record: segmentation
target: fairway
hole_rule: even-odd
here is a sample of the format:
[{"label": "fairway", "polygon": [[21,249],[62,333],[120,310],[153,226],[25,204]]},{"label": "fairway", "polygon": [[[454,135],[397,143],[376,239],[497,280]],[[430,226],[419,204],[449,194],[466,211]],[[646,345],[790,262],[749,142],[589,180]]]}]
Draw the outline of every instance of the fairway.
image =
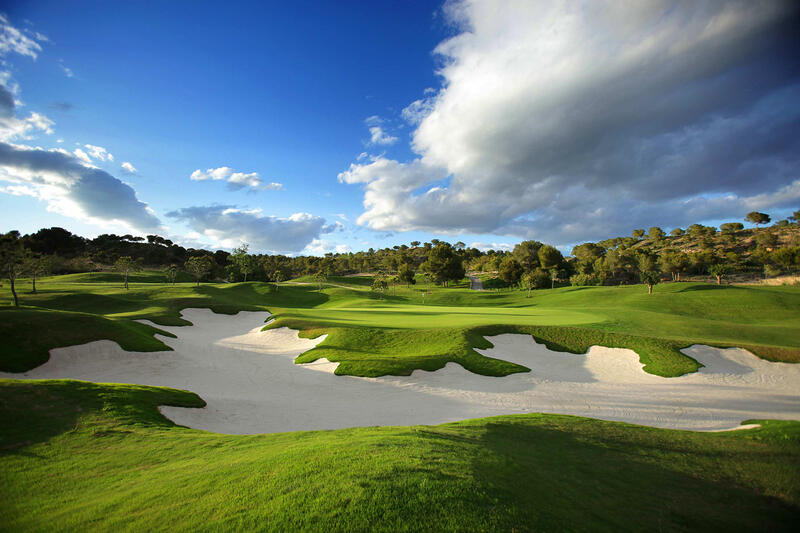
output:
[{"label": "fairway", "polygon": [[[134,322],[144,318],[158,325],[187,325],[180,315],[181,309],[206,307],[223,314],[243,311],[269,311],[275,319],[268,327],[291,327],[309,338],[327,333],[328,339],[299,358],[302,363],[321,357],[340,363],[336,373],[362,376],[407,375],[415,369],[436,370],[453,361],[478,374],[501,376],[525,370],[518,365],[484,358],[473,349],[489,347],[482,336],[503,333],[527,333],[556,350],[584,353],[591,345],[630,348],[638,353],[646,371],[661,376],[678,376],[698,370],[698,364],[679,350],[694,344],[743,347],[768,360],[797,362],[800,356],[800,299],[800,287],[734,286],[724,287],[698,283],[677,283],[660,286],[652,296],[641,286],[599,287],[567,287],[534,291],[529,299],[524,291],[474,291],[464,288],[396,287],[381,296],[364,288],[362,279],[336,278],[324,285],[279,285],[256,282],[225,284],[195,284],[132,283],[128,291],[104,276],[91,283],[88,278],[71,275],[40,279],[38,294],[24,294],[24,313],[0,307],[0,327],[9,348],[0,360],[0,370],[22,372],[46,361],[49,348],[105,339],[117,340],[125,349],[151,351],[166,347],[152,336],[159,330]],[[0,298],[9,298],[8,288],[1,288]],[[46,325],[49,333],[45,338],[37,333]],[[157,280],[156,276],[144,272],[141,278]]]},{"label": "fairway", "polygon": [[477,306],[466,305],[461,307],[451,306],[398,304],[394,306],[371,306],[367,308],[341,307],[317,309],[294,309],[290,316],[306,319],[320,325],[398,329],[418,329],[468,327],[483,325],[506,324],[531,325],[574,325],[604,322],[603,315],[565,309],[529,306],[529,307],[512,308]]},{"label": "fairway", "polygon": [[[665,529],[788,529],[798,518],[797,466],[800,462],[800,422],[760,420],[777,416],[796,418],[796,393],[779,368],[743,352],[705,351],[691,345],[742,346],[769,360],[798,361],[800,292],[797,287],[718,287],[697,283],[664,284],[650,297],[642,286],[545,289],[527,298],[525,292],[397,287],[381,296],[343,278],[319,285],[132,283],[127,291],[114,281],[79,282],[55,276],[39,281],[37,294],[23,293],[24,308],[0,308],[3,371],[31,371],[31,377],[71,377],[109,382],[139,381],[200,392],[63,380],[0,380],[0,467],[5,525],[12,530],[39,531],[56,521],[67,529],[213,529],[442,530],[581,529],[586,523],[610,529],[651,528],[655,516]],[[553,414],[526,414],[464,421],[437,426],[380,427],[244,436],[215,434],[177,426],[164,415],[181,424],[230,433],[395,424],[417,424],[540,410],[674,427],[720,429],[754,421],[760,428],[724,433],[701,433],[660,429]],[[249,340],[285,336],[288,331],[303,348],[290,352]],[[49,349],[104,340],[116,341],[86,352],[79,345],[49,359]],[[520,351],[516,340],[532,336],[543,359],[530,359],[533,347]],[[219,316],[219,335],[203,316]],[[772,383],[787,383],[780,394]]]}]

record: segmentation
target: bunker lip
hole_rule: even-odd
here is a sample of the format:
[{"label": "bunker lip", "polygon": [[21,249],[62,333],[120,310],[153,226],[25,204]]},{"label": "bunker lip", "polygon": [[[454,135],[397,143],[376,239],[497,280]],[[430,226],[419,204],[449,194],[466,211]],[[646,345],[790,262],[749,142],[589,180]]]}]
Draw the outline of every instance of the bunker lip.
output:
[{"label": "bunker lip", "polygon": [[411,375],[364,378],[333,375],[338,364],[322,359],[304,365],[294,364],[294,359],[326,338],[302,339],[294,329],[280,328],[262,331],[268,312],[241,312],[236,315],[215,314],[207,309],[186,309],[181,314],[193,326],[158,326],[177,335],[176,339],[159,336],[174,352],[127,352],[110,340],[51,350],[51,361],[25,374],[0,374],[13,379],[62,378],[162,386],[196,391],[208,404],[203,409],[162,406],[159,410],[176,424],[220,433],[249,434],[384,425],[434,424],[506,414],[537,413],[569,414],[664,428],[713,431],[747,428],[740,425],[743,420],[775,418],[800,420],[800,365],[768,362],[738,348],[720,349],[697,344],[683,351],[704,365],[698,372],[675,378],[664,378],[643,372],[638,356],[631,350],[594,346],[581,355],[550,351],[528,335],[506,334],[486,338],[495,346],[480,353],[526,366],[532,371],[499,378],[473,374],[454,362],[435,372],[415,371]]}]

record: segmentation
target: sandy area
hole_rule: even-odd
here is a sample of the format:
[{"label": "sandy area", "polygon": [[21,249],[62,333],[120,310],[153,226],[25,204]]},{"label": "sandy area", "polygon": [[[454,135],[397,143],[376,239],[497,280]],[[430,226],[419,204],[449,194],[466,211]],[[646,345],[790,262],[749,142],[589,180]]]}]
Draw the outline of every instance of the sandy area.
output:
[{"label": "sandy area", "polygon": [[684,350],[705,365],[699,372],[677,378],[663,378],[644,373],[635,353],[630,350],[592,347],[585,356],[552,352],[526,335],[502,335],[488,338],[496,346],[481,352],[488,356],[516,362],[531,368],[532,372],[499,378],[474,375],[453,362],[437,372],[417,371],[406,377],[359,378],[333,375],[336,365],[323,359],[307,365],[293,365],[293,358],[324,340],[299,339],[297,332],[285,328],[260,332],[268,313],[241,312],[237,315],[218,315],[203,309],[186,309],[182,315],[195,325],[184,327],[160,327],[179,335],[178,339],[160,337],[176,351],[148,353],[123,351],[115,342],[102,341],[51,350],[51,361],[25,374],[0,374],[2,378],[64,378],[175,387],[195,391],[209,403],[204,409],[161,407],[163,414],[180,425],[217,432],[240,434],[382,425],[432,424],[493,415],[538,412],[572,414],[660,427],[701,430],[733,429],[749,418],[800,419],[800,365],[766,362],[741,349],[720,349],[697,345]]}]

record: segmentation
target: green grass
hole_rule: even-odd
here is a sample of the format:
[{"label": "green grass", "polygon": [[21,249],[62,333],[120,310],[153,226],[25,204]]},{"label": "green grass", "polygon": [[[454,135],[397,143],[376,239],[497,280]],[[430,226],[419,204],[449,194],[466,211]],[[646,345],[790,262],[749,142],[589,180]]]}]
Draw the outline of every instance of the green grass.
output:
[{"label": "green grass", "polygon": [[[320,291],[316,285],[249,283],[195,285],[191,283],[169,285],[152,282],[132,284],[128,292],[118,283],[74,281],[81,274],[41,279],[38,294],[30,294],[21,282],[22,313],[9,307],[0,307],[4,344],[0,351],[0,370],[22,371],[44,362],[48,348],[105,338],[119,341],[126,349],[148,351],[162,346],[151,336],[155,331],[132,321],[145,318],[161,325],[186,325],[179,312],[188,307],[209,308],[218,313],[233,313],[243,310],[272,312],[277,320],[269,327],[290,326],[309,338],[328,333],[328,339],[298,359],[305,363],[321,356],[341,363],[336,372],[364,376],[411,373],[414,369],[436,370],[453,361],[476,373],[498,376],[528,370],[518,365],[481,356],[473,349],[491,346],[481,336],[506,332],[528,333],[555,349],[583,354],[592,344],[635,349],[650,373],[669,377],[696,371],[699,364],[679,351],[695,342],[719,346],[742,346],[769,360],[800,362],[800,287],[721,286],[699,283],[660,284],[651,296],[643,286],[601,287],[569,287],[534,291],[529,299],[524,291],[477,292],[462,288],[440,288],[421,285],[388,289],[382,298],[368,289],[369,277],[336,277]],[[10,301],[8,288],[0,288],[0,300]]]},{"label": "green grass", "polygon": [[142,352],[172,350],[152,335],[157,333],[171,337],[175,337],[171,333],[143,324],[130,321],[115,320],[92,314],[58,311],[47,311],[29,308],[18,309],[8,308],[0,308],[0,338],[4,339],[2,353],[3,370],[9,372],[23,372],[47,362],[49,358],[49,350],[54,347],[77,345],[101,339],[109,339],[118,343],[123,349]]},{"label": "green grass", "polygon": [[0,529],[12,531],[195,531],[199,530],[332,531],[585,531],[656,530],[671,531],[794,530],[800,517],[800,422],[763,421],[760,429],[718,434],[663,430],[560,415],[506,416],[433,426],[389,427],[248,436],[226,436],[176,427],[158,413],[157,404],[199,407],[204,403],[193,393],[143,386],[96,384],[66,380],[22,382],[0,379]]}]

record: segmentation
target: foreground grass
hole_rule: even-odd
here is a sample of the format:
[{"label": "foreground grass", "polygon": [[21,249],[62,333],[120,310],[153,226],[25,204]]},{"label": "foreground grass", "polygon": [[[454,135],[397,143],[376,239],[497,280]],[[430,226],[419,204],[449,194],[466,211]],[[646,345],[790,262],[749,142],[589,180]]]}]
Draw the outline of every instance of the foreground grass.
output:
[{"label": "foreground grass", "polygon": [[[482,336],[508,332],[529,333],[555,350],[583,353],[592,344],[635,349],[648,372],[664,376],[676,376],[697,370],[699,364],[679,351],[695,342],[719,346],[742,346],[767,359],[800,363],[800,287],[719,287],[695,282],[660,285],[651,297],[642,286],[562,288],[535,291],[530,299],[523,291],[477,292],[459,288],[403,287],[388,290],[382,299],[366,288],[368,277],[334,278],[320,291],[317,285],[248,283],[214,285],[133,283],[128,292],[118,283],[87,281],[89,274],[45,278],[38,283],[39,294],[21,294],[28,311],[21,313],[9,307],[0,307],[4,345],[0,350],[0,370],[23,371],[43,363],[49,348],[109,337],[131,350],[160,350],[161,343],[151,337],[155,330],[132,321],[145,318],[162,325],[186,325],[179,312],[188,307],[209,308],[216,312],[271,311],[277,320],[269,327],[286,326],[301,330],[304,336],[329,335],[324,342],[298,360],[304,363],[321,357],[340,362],[337,373],[367,376],[410,373],[415,369],[435,370],[453,361],[476,373],[499,376],[528,370],[512,363],[483,357],[473,349],[491,346]],[[10,297],[6,288],[0,290],[0,298]]]},{"label": "foreground grass", "polygon": [[225,436],[176,427],[158,413],[157,404],[201,407],[202,401],[192,393],[131,385],[110,385],[63,381],[0,381],[0,529],[19,531],[84,530],[266,530],[395,531],[418,530],[454,531],[601,530],[793,530],[800,515],[800,423],[768,421],[760,429],[716,434],[662,430],[568,416],[546,415],[507,416],[434,426],[368,428],[250,436]]}]

